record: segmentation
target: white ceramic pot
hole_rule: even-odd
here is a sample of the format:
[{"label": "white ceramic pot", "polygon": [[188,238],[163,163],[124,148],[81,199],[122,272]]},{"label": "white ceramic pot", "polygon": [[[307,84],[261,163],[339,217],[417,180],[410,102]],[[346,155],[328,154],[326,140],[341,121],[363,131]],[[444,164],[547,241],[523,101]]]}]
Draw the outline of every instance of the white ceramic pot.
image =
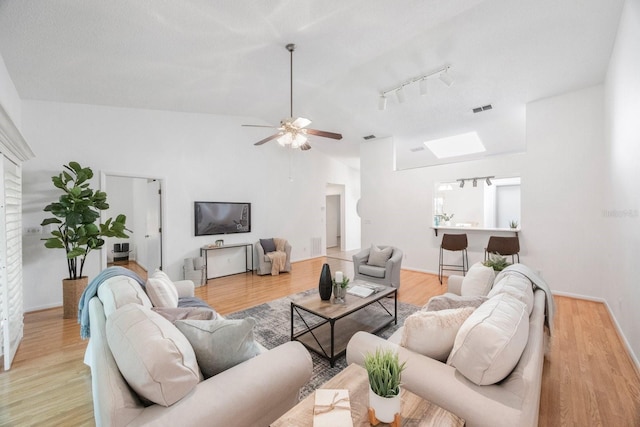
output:
[{"label": "white ceramic pot", "polygon": [[383,397],[379,396],[369,387],[369,406],[375,410],[375,415],[378,420],[382,422],[389,423],[394,422],[395,414],[399,414],[401,410],[401,400],[399,395],[392,397]]}]

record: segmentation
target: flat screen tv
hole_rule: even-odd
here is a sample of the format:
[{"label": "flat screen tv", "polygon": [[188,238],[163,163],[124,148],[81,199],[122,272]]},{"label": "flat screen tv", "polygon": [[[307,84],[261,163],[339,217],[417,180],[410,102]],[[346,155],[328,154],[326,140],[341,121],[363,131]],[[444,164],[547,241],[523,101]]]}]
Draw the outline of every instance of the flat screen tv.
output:
[{"label": "flat screen tv", "polygon": [[240,233],[246,233],[251,232],[251,203],[221,202],[205,202],[197,201],[194,203],[195,223],[195,236]]}]

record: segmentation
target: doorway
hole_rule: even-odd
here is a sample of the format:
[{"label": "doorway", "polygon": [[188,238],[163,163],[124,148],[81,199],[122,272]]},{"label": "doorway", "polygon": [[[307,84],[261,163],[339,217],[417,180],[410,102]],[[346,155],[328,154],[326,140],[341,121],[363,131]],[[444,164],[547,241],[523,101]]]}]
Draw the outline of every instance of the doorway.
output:
[{"label": "doorway", "polygon": [[338,184],[327,184],[325,208],[326,244],[327,255],[332,252],[339,252],[344,250],[344,241],[343,236],[345,235],[344,230],[345,221],[344,216],[344,195],[345,189],[344,185]]},{"label": "doorway", "polygon": [[149,273],[153,273],[157,269],[162,271],[163,261],[163,202],[162,191],[164,184],[162,179],[149,177],[129,176],[119,174],[103,173],[101,182],[103,190],[107,193],[107,198],[110,208],[102,213],[103,220],[122,213],[127,216],[127,228],[131,230],[129,239],[123,239],[107,238],[102,255],[102,267],[123,262],[132,263]]}]

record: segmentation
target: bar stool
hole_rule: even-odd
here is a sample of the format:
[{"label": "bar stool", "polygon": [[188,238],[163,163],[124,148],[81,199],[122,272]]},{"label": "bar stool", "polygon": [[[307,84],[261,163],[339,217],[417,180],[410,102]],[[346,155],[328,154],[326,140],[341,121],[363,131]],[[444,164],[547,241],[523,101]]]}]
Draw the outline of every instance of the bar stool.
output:
[{"label": "bar stool", "polygon": [[504,256],[512,256],[512,263],[514,263],[517,256],[517,262],[520,263],[519,254],[519,240],[517,236],[513,237],[506,237],[490,236],[487,246],[485,249],[485,254],[484,259],[487,260],[490,253],[497,254]]},{"label": "bar stool", "polygon": [[[466,234],[443,234],[440,248],[439,265],[439,280],[442,285],[443,270],[462,271],[465,276],[468,269],[468,264],[467,249],[468,243]],[[462,264],[444,264],[444,250],[453,251],[462,251]]]}]

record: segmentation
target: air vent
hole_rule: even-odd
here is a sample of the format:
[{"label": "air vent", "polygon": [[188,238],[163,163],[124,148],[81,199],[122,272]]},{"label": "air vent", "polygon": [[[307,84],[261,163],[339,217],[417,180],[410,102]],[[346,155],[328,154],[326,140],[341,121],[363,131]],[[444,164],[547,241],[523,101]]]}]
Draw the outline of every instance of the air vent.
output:
[{"label": "air vent", "polygon": [[374,139],[377,137],[374,135],[367,135],[369,136],[364,136],[363,139],[366,140]]},{"label": "air vent", "polygon": [[491,104],[487,104],[487,105],[479,107],[473,108],[473,112],[475,113],[479,113],[485,111],[490,110],[493,108]]},{"label": "air vent", "polygon": [[412,148],[409,150],[412,152],[417,152],[425,150],[425,147],[423,146],[420,146]]}]

